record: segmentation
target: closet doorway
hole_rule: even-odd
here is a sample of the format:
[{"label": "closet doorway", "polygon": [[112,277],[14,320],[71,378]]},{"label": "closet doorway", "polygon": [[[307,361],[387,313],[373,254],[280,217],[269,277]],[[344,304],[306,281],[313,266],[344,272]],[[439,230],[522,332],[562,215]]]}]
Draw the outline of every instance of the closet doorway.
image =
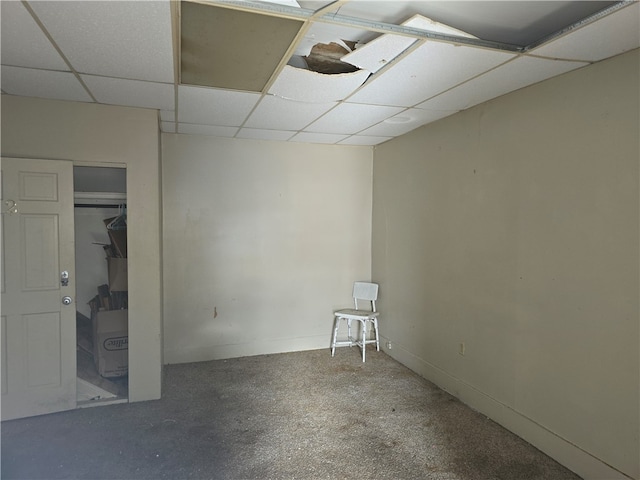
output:
[{"label": "closet doorway", "polygon": [[128,313],[126,168],[115,166],[76,166],[74,168],[74,208],[76,267],[77,407],[81,407],[128,402]]}]

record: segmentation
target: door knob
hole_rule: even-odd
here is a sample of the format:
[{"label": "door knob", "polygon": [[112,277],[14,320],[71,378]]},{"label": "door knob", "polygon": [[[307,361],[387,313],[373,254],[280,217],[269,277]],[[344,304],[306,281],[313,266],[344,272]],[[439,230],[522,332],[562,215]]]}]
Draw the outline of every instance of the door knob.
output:
[{"label": "door knob", "polygon": [[72,298],[70,296],[66,296],[62,298],[62,304],[65,305],[70,305],[72,302]]}]

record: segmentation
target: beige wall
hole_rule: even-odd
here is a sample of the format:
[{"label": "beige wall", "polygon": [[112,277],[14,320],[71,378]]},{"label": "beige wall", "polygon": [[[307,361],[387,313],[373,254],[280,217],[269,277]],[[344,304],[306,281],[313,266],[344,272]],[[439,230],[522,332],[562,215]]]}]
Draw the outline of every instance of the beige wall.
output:
[{"label": "beige wall", "polygon": [[72,160],[74,164],[93,165],[121,164],[127,166],[129,281],[129,401],[136,401],[160,398],[161,388],[161,327],[162,323],[161,298],[159,142],[157,112],[150,110],[15,97],[2,95],[2,156]]},{"label": "beige wall", "polygon": [[[639,50],[532,86],[427,126],[377,148],[374,153],[373,278],[381,283],[381,329],[392,348],[389,353],[473,406],[503,424],[588,479],[639,477],[639,159]],[[463,342],[466,355],[458,353]]]},{"label": "beige wall", "polygon": [[164,351],[166,364],[329,347],[334,308],[351,303],[352,281],[370,278],[372,149],[367,147],[332,146],[163,134],[164,294]]}]

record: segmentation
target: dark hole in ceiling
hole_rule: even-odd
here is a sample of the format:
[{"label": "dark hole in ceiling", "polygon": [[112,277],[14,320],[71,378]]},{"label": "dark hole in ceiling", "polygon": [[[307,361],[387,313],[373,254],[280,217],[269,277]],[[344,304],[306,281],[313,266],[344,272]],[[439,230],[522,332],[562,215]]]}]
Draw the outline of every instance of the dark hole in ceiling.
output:
[{"label": "dark hole in ceiling", "polygon": [[333,42],[326,44],[320,43],[313,46],[309,54],[304,58],[309,69],[319,73],[328,74],[332,74],[351,73],[359,70],[356,66],[339,60],[355,48],[355,42],[351,42],[345,41],[344,43],[349,49],[337,43]]}]

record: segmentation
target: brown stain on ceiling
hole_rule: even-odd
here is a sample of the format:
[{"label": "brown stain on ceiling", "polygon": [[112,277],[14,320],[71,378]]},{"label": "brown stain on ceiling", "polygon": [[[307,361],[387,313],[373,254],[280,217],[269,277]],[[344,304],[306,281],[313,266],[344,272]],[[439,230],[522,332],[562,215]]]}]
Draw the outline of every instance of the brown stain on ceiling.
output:
[{"label": "brown stain on ceiling", "polygon": [[256,92],[261,92],[283,59],[303,24],[303,21],[183,1],[181,5],[181,14],[180,83],[190,85]]}]

